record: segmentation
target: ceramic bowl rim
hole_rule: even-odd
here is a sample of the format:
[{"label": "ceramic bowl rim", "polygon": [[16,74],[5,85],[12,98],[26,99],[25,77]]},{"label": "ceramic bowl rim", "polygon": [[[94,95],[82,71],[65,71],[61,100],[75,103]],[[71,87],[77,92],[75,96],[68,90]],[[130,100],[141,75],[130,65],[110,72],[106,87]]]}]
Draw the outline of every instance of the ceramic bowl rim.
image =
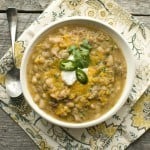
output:
[{"label": "ceramic bowl rim", "polygon": [[[121,34],[120,34],[114,29],[109,25],[99,20],[88,17],[82,16],[84,17],[78,16],[74,17],[70,17],[64,18],[55,22],[51,23],[38,32],[29,44],[26,49],[23,56],[21,64],[20,75],[20,79],[23,92],[24,95],[26,100],[28,103],[32,108],[32,109],[45,119],[50,122],[60,126],[71,128],[83,128],[93,126],[97,124],[101,123],[105,121],[111,117],[123,106],[127,99],[129,95],[129,93],[132,87],[135,74],[135,62],[132,54],[127,42],[124,39]],[[122,93],[119,99],[115,105],[107,112],[98,118],[97,119],[81,123],[71,123],[59,120],[46,113],[41,109],[37,106],[37,104],[33,101],[30,93],[27,87],[26,75],[27,61],[28,63],[29,54],[32,50],[31,51],[32,47],[45,32],[56,26],[68,21],[70,22],[75,21],[88,22],[92,22],[104,28],[108,31],[108,34],[110,32],[116,36],[121,42],[125,47],[124,49],[122,46],[121,49],[124,52],[122,53],[128,53],[126,57],[125,54],[124,55],[125,59],[129,61],[130,61],[130,66],[128,62],[126,62],[127,64],[127,75],[126,84]],[[127,49],[126,50],[127,52],[125,52],[125,48]],[[127,57],[129,57],[129,58],[125,58]]]}]

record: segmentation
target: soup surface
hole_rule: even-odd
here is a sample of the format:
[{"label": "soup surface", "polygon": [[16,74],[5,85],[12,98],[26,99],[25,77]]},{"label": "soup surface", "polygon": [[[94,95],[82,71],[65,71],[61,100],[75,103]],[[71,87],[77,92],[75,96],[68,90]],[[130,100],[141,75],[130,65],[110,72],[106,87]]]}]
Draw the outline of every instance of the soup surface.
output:
[{"label": "soup surface", "polygon": [[126,78],[126,65],[125,60],[121,51],[119,48],[109,35],[99,29],[84,26],[80,25],[67,25],[60,28],[55,29],[51,31],[44,37],[34,46],[33,51],[29,58],[27,70],[27,77],[28,87],[31,94],[35,103],[42,109],[47,113],[56,118],[68,122],[85,122],[99,117],[105,113],[113,107],[117,101],[121,94],[123,89]]}]

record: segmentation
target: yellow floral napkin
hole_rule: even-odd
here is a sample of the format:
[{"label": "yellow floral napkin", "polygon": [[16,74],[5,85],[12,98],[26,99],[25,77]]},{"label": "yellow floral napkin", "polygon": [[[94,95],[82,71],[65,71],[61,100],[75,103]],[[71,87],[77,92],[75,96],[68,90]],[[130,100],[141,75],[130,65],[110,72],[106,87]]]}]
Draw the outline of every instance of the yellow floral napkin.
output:
[{"label": "yellow floral napkin", "polygon": [[52,124],[43,119],[31,109],[25,101],[11,101],[6,92],[4,82],[5,75],[12,67],[12,55],[10,50],[6,53],[0,61],[0,107],[13,118],[24,130],[42,150],[52,149],[63,150],[82,149],[86,150],[93,149],[98,150],[103,149],[110,150],[123,150],[150,128],[150,93],[149,89],[150,81],[150,61],[149,56],[150,32],[144,25],[122,9],[113,0],[53,0],[48,7],[32,24],[29,28],[28,27],[19,38],[15,45],[16,52],[15,52],[18,68],[20,65],[21,59],[25,49],[31,40],[39,30],[54,21],[65,17],[69,17],[77,15],[82,16],[87,16],[99,19],[111,25],[115,29],[121,33],[129,44],[132,52],[135,57],[136,65],[136,75],[130,95],[126,103],[119,112],[118,112],[111,118],[103,123],[90,128],[78,129],[69,129],[60,127]]}]

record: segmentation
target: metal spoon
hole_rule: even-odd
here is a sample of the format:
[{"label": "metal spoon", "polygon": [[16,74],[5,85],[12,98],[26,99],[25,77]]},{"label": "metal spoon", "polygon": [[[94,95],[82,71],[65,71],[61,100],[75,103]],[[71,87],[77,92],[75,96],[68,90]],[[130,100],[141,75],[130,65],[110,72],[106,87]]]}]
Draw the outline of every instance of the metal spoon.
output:
[{"label": "metal spoon", "polygon": [[22,93],[22,91],[20,81],[20,70],[15,67],[15,61],[16,63],[15,56],[15,44],[14,46],[15,42],[16,35],[17,21],[17,12],[16,8],[9,8],[6,10],[7,14],[7,18],[9,26],[10,33],[11,37],[12,51],[12,52],[14,67],[7,73],[5,82],[6,90],[7,94],[11,97],[14,98],[19,97]]}]

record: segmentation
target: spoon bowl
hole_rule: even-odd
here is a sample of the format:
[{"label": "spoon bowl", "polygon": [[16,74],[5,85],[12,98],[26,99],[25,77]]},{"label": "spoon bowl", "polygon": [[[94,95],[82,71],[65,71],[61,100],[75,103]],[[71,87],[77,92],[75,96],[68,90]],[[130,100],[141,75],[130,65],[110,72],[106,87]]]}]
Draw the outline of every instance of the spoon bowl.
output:
[{"label": "spoon bowl", "polygon": [[11,69],[8,73],[7,73],[5,81],[6,89],[6,91],[9,96],[14,98],[17,97],[22,94],[22,91],[20,82],[20,78],[19,74],[20,70],[16,68]]}]

